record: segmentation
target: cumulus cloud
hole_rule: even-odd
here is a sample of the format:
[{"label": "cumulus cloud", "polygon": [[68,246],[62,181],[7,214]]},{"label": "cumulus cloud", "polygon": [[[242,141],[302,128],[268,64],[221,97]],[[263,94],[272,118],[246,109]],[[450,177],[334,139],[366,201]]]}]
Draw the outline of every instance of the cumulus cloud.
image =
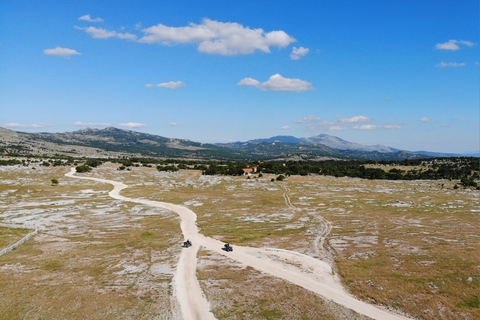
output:
[{"label": "cumulus cloud", "polygon": [[449,62],[449,63],[442,62],[435,66],[438,67],[461,67],[466,66],[466,63]]},{"label": "cumulus cloud", "polygon": [[312,116],[309,116],[296,120],[296,123],[307,123],[318,122],[322,120],[322,118],[320,117]]},{"label": "cumulus cloud", "polygon": [[78,121],[73,124],[74,126],[89,127],[107,127],[112,125],[108,123],[86,123],[79,121]]},{"label": "cumulus cloud", "polygon": [[460,48],[459,44],[460,45],[465,45],[469,47],[471,47],[475,45],[473,42],[462,40],[449,40],[448,42],[442,43],[437,44],[436,47],[437,49],[446,50],[459,50]]},{"label": "cumulus cloud", "polygon": [[121,123],[118,125],[122,127],[133,128],[139,128],[148,126],[146,124],[131,122],[127,122],[129,123]]},{"label": "cumulus cloud", "polygon": [[339,125],[337,124],[339,123],[329,122],[323,122],[321,123],[317,123],[310,125],[307,126],[308,130],[311,131],[332,131],[345,130],[346,128]]},{"label": "cumulus cloud", "polygon": [[78,18],[78,20],[82,20],[90,22],[103,22],[104,20],[98,17],[99,18],[92,19],[90,15],[91,14],[87,14],[87,15],[82,16]]},{"label": "cumulus cloud", "polygon": [[106,38],[116,37],[122,39],[136,40],[137,36],[133,34],[127,32],[125,33],[118,33],[115,31],[110,31],[103,28],[89,27],[81,28],[83,27],[76,27],[78,26],[74,27],[79,30],[83,30],[94,38],[101,39],[108,39]]},{"label": "cumulus cloud", "polygon": [[6,123],[8,124],[4,124],[3,127],[8,128],[28,129],[35,129],[49,127],[54,126],[51,124],[40,123],[38,124],[28,124],[10,123]]},{"label": "cumulus cloud", "polygon": [[348,118],[337,116],[338,121],[341,123],[360,123],[369,122],[373,121],[373,119],[368,117],[362,116],[356,116],[349,118]]},{"label": "cumulus cloud", "polygon": [[279,129],[284,130],[289,130],[290,128],[290,126],[286,125],[284,126],[283,126]]},{"label": "cumulus cloud", "polygon": [[275,74],[270,77],[268,81],[264,82],[259,85],[259,89],[267,91],[268,90],[276,91],[295,92],[306,91],[315,89],[311,85],[311,83],[300,79],[290,78],[285,78],[279,74]]},{"label": "cumulus cloud", "polygon": [[242,25],[237,23],[227,22],[227,23],[204,19],[201,24],[190,23],[189,26],[181,27],[171,27],[160,24],[142,30],[146,35],[139,39],[139,42],[150,43],[157,43],[167,45],[173,43],[194,43],[198,44],[198,51],[212,54],[229,55],[250,54],[257,50],[270,54],[270,47],[275,46],[280,48],[285,47],[296,40],[292,37],[283,31],[276,31],[266,32],[262,29],[251,29]]},{"label": "cumulus cloud", "polygon": [[380,125],[382,126],[376,125],[367,125],[357,126],[353,126],[353,129],[360,130],[374,130],[393,129],[400,129],[403,127],[399,125],[385,124],[387,125]]},{"label": "cumulus cloud", "polygon": [[300,79],[285,78],[279,74],[275,74],[270,77],[268,81],[261,83],[257,80],[250,78],[246,78],[240,81],[237,85],[250,85],[255,86],[262,90],[267,91],[274,91],[295,92],[306,91],[315,89],[311,85],[311,83]]},{"label": "cumulus cloud", "polygon": [[154,86],[154,84],[146,84],[145,87],[150,88]]},{"label": "cumulus cloud", "polygon": [[292,52],[290,56],[292,60],[298,60],[302,57],[306,55],[310,51],[308,48],[300,47],[299,48],[293,47],[293,48]]},{"label": "cumulus cloud", "polygon": [[53,49],[47,49],[43,50],[44,55],[63,56],[80,55],[82,54],[76,51],[76,50],[65,48],[59,47],[57,47]]},{"label": "cumulus cloud", "polygon": [[[90,27],[74,27],[80,30],[83,30],[95,38],[106,38],[115,37],[123,39],[128,39],[144,43],[167,45],[182,43],[186,43],[197,44],[197,50],[208,54],[233,55],[251,54],[258,50],[266,53],[270,53],[270,47],[284,48],[297,40],[281,30],[266,32],[262,28],[254,29],[244,26],[238,23],[226,22],[220,22],[208,19],[204,19],[201,24],[190,23],[187,27],[171,27],[161,24],[147,28],[141,29],[145,36],[139,38],[135,35],[130,33],[119,33],[115,31],[110,31],[102,28]],[[299,48],[299,54],[305,54],[305,48]],[[92,19],[87,15],[82,17],[85,21],[89,17],[92,21],[97,19]],[[138,24],[138,29],[142,26]]]},{"label": "cumulus cloud", "polygon": [[417,119],[422,122],[430,122],[431,120],[430,119],[426,117],[422,117],[422,118]]},{"label": "cumulus cloud", "polygon": [[237,85],[242,86],[258,86],[260,83],[260,81],[250,78],[245,78],[241,80]]},{"label": "cumulus cloud", "polygon": [[185,85],[182,81],[178,81],[174,82],[175,81],[169,81],[171,82],[164,83],[160,83],[155,86],[160,87],[171,89],[176,89],[180,87]]}]

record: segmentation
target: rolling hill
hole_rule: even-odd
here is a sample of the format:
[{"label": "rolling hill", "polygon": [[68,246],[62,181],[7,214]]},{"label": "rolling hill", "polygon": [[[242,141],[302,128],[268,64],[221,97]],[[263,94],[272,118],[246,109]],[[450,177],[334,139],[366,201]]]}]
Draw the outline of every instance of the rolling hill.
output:
[{"label": "rolling hill", "polygon": [[278,159],[285,160],[318,160],[328,158],[386,160],[396,160],[432,157],[435,153],[426,154],[409,152],[383,146],[368,146],[346,141],[342,139],[324,134],[308,138],[298,138],[291,136],[278,136],[266,139],[260,139],[224,144],[210,144],[194,142],[189,140],[171,138],[112,127],[101,129],[95,129],[87,128],[72,132],[56,133],[29,133],[13,131],[0,127],[0,154],[18,154],[29,155],[87,157],[106,158],[132,157],[155,158],[174,158],[208,160],[230,160],[234,161]]}]

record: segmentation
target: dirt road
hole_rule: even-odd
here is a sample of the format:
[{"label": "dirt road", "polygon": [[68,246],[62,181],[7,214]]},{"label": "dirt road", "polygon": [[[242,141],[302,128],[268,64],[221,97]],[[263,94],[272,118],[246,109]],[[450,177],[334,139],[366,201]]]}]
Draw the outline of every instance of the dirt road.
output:
[{"label": "dirt road", "polygon": [[108,193],[113,198],[168,209],[178,214],[181,219],[181,229],[185,239],[189,239],[193,242],[193,246],[182,251],[174,278],[175,292],[180,305],[184,319],[216,319],[210,311],[209,304],[202,292],[196,275],[197,259],[197,252],[200,246],[232,259],[270,275],[284,279],[366,316],[376,319],[409,319],[402,316],[358,300],[347,292],[340,283],[339,279],[335,277],[329,264],[320,260],[292,251],[270,248],[256,248],[235,246],[233,252],[222,251],[223,243],[217,240],[200,235],[196,224],[197,215],[191,210],[179,205],[142,199],[128,198],[120,195],[120,191],[128,186],[120,182],[96,178],[74,176],[75,168],[65,175],[74,178],[93,180],[114,185],[114,189]]}]

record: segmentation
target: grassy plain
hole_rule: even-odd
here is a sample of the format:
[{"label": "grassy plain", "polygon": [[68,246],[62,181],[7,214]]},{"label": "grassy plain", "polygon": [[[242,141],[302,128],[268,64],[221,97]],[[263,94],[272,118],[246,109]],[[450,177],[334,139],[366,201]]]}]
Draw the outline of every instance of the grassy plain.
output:
[{"label": "grassy plain", "polygon": [[[453,189],[455,181],[381,181],[315,176],[287,178],[283,183],[269,181],[274,176],[259,178],[203,176],[197,171],[159,172],[151,168],[134,168],[130,171],[117,171],[115,165],[106,164],[85,175],[121,181],[130,186],[121,193],[127,197],[143,198],[186,205],[198,214],[197,224],[203,234],[237,245],[283,248],[335,261],[335,270],[348,290],[361,299],[385,306],[421,319],[480,319],[478,296],[480,289],[480,191]],[[180,250],[181,235],[178,218],[171,212],[112,199],[107,195],[111,185],[62,177],[70,168],[17,167],[0,168],[0,194],[5,194],[0,203],[0,222],[38,222],[45,227],[37,236],[7,255],[0,257],[0,302],[8,311],[1,319],[23,318],[31,319],[68,317],[74,319],[165,319],[178,317],[178,307],[172,297],[172,276]],[[282,280],[270,277],[206,251],[200,251],[198,273],[202,287],[217,317],[227,319],[311,319],[318,315],[325,319],[364,319],[343,308]],[[323,217],[332,223],[333,229],[326,239],[326,249],[318,248],[319,236],[325,228]],[[52,177],[60,181],[58,186],[50,186]]]},{"label": "grassy plain", "polygon": [[28,233],[33,232],[29,229],[23,228],[21,228],[0,227],[0,250],[1,250],[14,244],[20,240],[28,234]]},{"label": "grassy plain", "polygon": [[[171,282],[176,261],[180,248],[177,244],[180,239],[177,217],[169,212],[113,200],[108,195],[110,185],[62,177],[70,168],[59,167],[51,168],[39,167],[35,170],[29,167],[0,167],[0,194],[5,194],[0,203],[0,222],[37,223],[42,226],[38,235],[8,254],[0,257],[0,319],[171,319],[177,302],[171,300],[172,292]],[[60,181],[58,186],[51,186],[52,177]]]}]

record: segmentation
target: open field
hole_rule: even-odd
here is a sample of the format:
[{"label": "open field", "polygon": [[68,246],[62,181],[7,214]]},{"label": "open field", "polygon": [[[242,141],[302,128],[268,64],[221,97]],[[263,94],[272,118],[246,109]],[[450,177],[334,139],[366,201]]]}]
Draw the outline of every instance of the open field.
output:
[{"label": "open field", "polygon": [[[293,250],[331,262],[347,289],[361,299],[386,306],[420,319],[480,319],[478,296],[480,289],[480,192],[461,189],[453,190],[454,181],[381,181],[313,176],[288,178],[285,182],[270,182],[271,176],[248,180],[242,177],[201,176],[199,171],[160,172],[150,168],[134,168],[130,171],[117,171],[115,165],[106,164],[85,175],[118,181],[128,185],[121,195],[185,205],[198,214],[197,224],[202,234],[224,241],[254,247],[271,247]],[[42,318],[111,319],[167,319],[180,317],[178,303],[173,297],[172,280],[183,240],[177,216],[169,211],[112,199],[108,195],[111,185],[63,177],[70,167],[0,167],[0,223],[37,223],[41,232],[22,246],[0,258],[0,302],[7,313],[0,317],[38,319]],[[365,318],[291,283],[266,275],[203,249],[199,255],[198,278],[216,317],[226,319],[311,319],[318,315],[323,319]],[[50,184],[52,177],[60,181],[58,187]]]},{"label": "open field", "polygon": [[20,228],[0,227],[0,249],[2,249],[10,246],[14,244],[18,241],[20,240],[29,233],[32,231],[30,229]]}]

